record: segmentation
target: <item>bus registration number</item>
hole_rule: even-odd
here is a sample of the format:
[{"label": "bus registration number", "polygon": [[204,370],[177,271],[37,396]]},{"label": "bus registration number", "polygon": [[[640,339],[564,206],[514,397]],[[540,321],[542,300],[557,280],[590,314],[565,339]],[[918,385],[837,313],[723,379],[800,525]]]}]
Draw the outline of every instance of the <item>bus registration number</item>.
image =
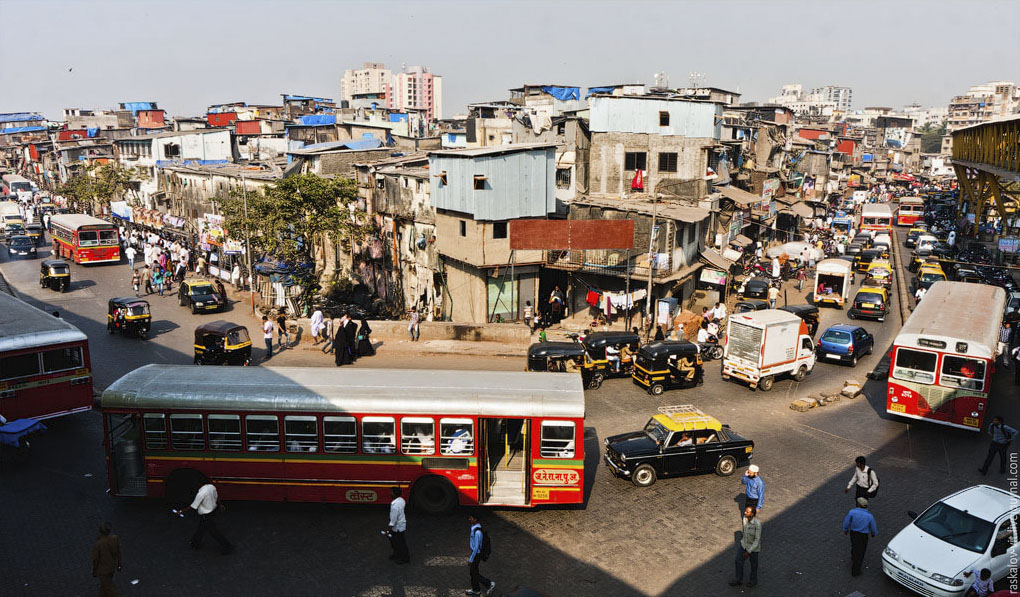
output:
[{"label": "bus registration number", "polygon": [[905,405],[901,404],[894,403],[889,405],[889,410],[892,411],[901,413],[905,413]]},{"label": "bus registration number", "polygon": [[545,488],[533,488],[532,493],[532,500],[548,500],[550,497],[550,493],[549,489]]},{"label": "bus registration number", "polygon": [[963,420],[964,424],[970,426],[977,427],[979,426],[978,419],[969,417],[965,417]]}]

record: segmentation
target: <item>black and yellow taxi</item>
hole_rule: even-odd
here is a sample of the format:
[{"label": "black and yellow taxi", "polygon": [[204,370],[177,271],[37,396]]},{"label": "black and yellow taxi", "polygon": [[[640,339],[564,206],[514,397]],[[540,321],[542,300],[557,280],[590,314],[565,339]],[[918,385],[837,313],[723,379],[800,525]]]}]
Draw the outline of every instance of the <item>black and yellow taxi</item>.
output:
[{"label": "black and yellow taxi", "polygon": [[25,235],[29,237],[38,246],[44,243],[44,230],[41,224],[32,223],[25,226]]},{"label": "black and yellow taxi", "polygon": [[143,340],[147,339],[151,324],[151,313],[148,301],[135,297],[120,297],[108,299],[108,313],[107,326],[108,332],[112,334],[119,331],[123,334],[134,335]]},{"label": "black and yellow taxi", "polygon": [[653,415],[642,430],[606,437],[604,460],[616,476],[629,479],[635,486],[650,487],[659,478],[714,472],[722,477],[732,475],[738,467],[748,464],[753,454],[754,442],[741,436],[715,418],[704,413],[692,405],[660,406],[658,414]]},{"label": "black and yellow taxi", "polygon": [[222,320],[219,320],[196,327],[194,337],[194,364],[199,365],[222,365],[245,366],[250,364],[252,349],[252,345],[249,333],[245,326]]},{"label": "black and yellow taxi", "polygon": [[635,355],[640,346],[639,336],[633,332],[621,331],[592,332],[584,338],[582,343],[587,357],[583,367],[592,369],[592,376],[596,381],[596,386],[600,385],[604,379],[618,377],[631,377],[634,369]]},{"label": "black and yellow taxi", "polygon": [[912,248],[916,247],[918,236],[928,233],[926,227],[917,225],[915,224],[912,228],[908,230],[904,243],[907,248]]},{"label": "black and yellow taxi", "polygon": [[178,293],[179,306],[190,307],[193,314],[223,310],[226,304],[226,299],[217,292],[213,283],[207,280],[198,278],[188,278],[180,283]]},{"label": "black and yellow taxi", "polygon": [[855,296],[851,307],[848,311],[848,317],[852,319],[859,318],[871,318],[880,321],[884,321],[889,309],[888,300],[888,290],[883,287],[862,285]]},{"label": "black and yellow taxi", "polygon": [[879,248],[872,248],[861,251],[855,258],[855,270],[860,273],[866,273],[872,261],[879,259],[888,258],[888,253]]},{"label": "black and yellow taxi", "polygon": [[941,266],[933,264],[927,264],[920,267],[913,281],[913,288],[915,291],[919,288],[929,289],[934,282],[945,281],[947,277]]},{"label": "black and yellow taxi", "polygon": [[893,271],[891,263],[887,260],[875,260],[870,263],[867,271],[865,275],[863,284],[867,286],[877,286],[887,288],[891,288],[893,281]]}]

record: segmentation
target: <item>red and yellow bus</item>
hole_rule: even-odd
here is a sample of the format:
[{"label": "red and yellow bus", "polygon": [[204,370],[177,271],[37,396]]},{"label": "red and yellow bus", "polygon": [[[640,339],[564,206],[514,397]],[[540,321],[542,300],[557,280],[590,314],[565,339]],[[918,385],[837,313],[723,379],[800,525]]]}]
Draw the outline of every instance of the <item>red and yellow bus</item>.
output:
[{"label": "red and yellow bus", "polygon": [[391,487],[410,488],[410,501],[427,512],[446,512],[458,505],[532,506],[582,503],[584,491],[584,396],[580,376],[515,372],[397,370],[317,368],[211,368],[198,366],[147,365],[123,376],[103,393],[102,402],[110,490],[114,495],[165,497],[173,503],[189,502],[198,486],[211,479],[224,499],[389,504]]},{"label": "red and yellow bus", "polygon": [[887,413],[977,431],[983,428],[1006,296],[1004,290],[991,285],[957,282],[940,281],[931,286],[902,328],[890,351],[891,362],[887,390]]},{"label": "red and yellow bus", "polygon": [[111,223],[83,214],[57,214],[50,217],[50,230],[53,243],[53,256],[68,258],[79,264],[120,262],[120,249],[118,228]]},{"label": "red and yellow bus", "polygon": [[924,214],[924,200],[920,197],[904,197],[899,199],[896,215],[896,224],[899,226],[911,226],[919,220],[923,220]]},{"label": "red and yellow bus", "polygon": [[891,232],[892,228],[893,216],[890,206],[886,203],[869,203],[861,206],[858,230],[861,231],[873,230],[878,231]]},{"label": "red and yellow bus", "polygon": [[46,419],[89,410],[93,403],[93,388],[87,337],[79,329],[62,319],[49,314],[5,293],[0,292],[0,415],[9,420],[24,418]]}]

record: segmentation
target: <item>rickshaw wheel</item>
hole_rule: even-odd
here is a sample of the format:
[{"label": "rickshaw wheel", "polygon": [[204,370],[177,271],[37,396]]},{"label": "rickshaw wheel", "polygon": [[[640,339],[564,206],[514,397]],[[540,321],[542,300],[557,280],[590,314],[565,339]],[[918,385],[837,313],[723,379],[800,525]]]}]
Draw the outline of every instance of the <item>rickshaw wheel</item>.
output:
[{"label": "rickshaw wheel", "polygon": [[147,340],[148,336],[148,332],[146,331],[141,331],[141,329],[138,333],[139,338],[144,341],[145,340]]}]

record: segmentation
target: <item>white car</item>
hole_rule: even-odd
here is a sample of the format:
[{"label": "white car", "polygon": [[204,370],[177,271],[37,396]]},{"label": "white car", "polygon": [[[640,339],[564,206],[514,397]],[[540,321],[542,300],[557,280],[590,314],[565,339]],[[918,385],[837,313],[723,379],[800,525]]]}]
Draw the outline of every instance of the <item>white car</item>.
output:
[{"label": "white car", "polygon": [[937,245],[938,241],[936,237],[932,235],[919,235],[916,241],[915,251],[926,250],[931,250]]},{"label": "white car", "polygon": [[935,503],[919,515],[893,538],[883,552],[883,572],[892,579],[919,594],[936,597],[962,596],[977,578],[973,575],[965,578],[963,572],[990,568],[993,581],[1005,577],[1020,554],[1017,543],[1017,534],[1020,529],[1020,497],[1005,490],[985,485],[977,485],[955,493]]},{"label": "white car", "polygon": [[873,237],[872,245],[884,244],[888,247],[891,247],[892,245],[891,237],[885,233],[881,233]]}]

